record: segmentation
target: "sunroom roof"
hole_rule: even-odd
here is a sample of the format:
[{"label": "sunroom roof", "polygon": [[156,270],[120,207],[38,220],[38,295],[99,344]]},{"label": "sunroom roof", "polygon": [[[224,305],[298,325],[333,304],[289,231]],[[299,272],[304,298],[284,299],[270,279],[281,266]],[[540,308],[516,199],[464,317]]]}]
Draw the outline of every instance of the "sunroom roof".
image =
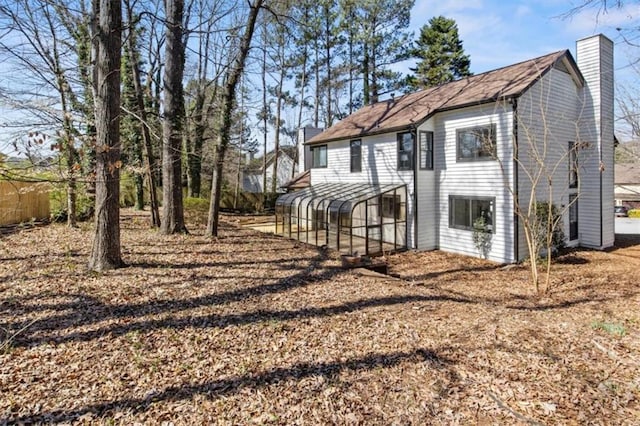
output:
[{"label": "sunroom roof", "polygon": [[405,186],[405,184],[374,184],[334,183],[325,183],[323,184],[317,184],[307,188],[280,196],[277,200],[276,205],[285,205],[290,203],[299,198],[320,198],[335,201],[355,202],[364,201]]}]

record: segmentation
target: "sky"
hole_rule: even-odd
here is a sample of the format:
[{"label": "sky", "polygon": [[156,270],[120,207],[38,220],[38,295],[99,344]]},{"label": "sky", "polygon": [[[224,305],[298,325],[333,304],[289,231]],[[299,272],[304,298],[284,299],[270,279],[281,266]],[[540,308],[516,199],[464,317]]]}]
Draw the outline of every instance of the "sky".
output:
[{"label": "sky", "polygon": [[[635,72],[630,64],[634,58],[640,58],[640,47],[631,47],[624,39],[624,35],[638,39],[630,41],[640,43],[640,31],[628,31],[633,28],[640,28],[640,2],[627,1],[630,5],[622,9],[614,8],[604,11],[595,7],[585,8],[570,16],[564,15],[587,0],[416,0],[411,15],[410,29],[416,39],[421,28],[434,16],[442,15],[456,21],[465,52],[471,57],[471,72],[476,74],[568,48],[575,57],[575,41],[601,32],[614,41],[616,83],[630,87],[640,87],[640,72]],[[0,127],[0,152],[6,151],[8,138],[6,131]],[[409,73],[409,67],[416,65],[414,61],[397,65],[396,69],[405,73]],[[0,110],[5,120],[12,116],[5,111]],[[616,135],[623,125],[616,123]]]},{"label": "sky", "polygon": [[563,17],[575,7],[583,4],[585,0],[547,0],[525,1],[501,0],[417,0],[412,11],[411,28],[417,37],[420,29],[431,17],[441,15],[456,21],[465,52],[470,55],[472,72],[476,74],[560,50],[569,49],[575,58],[575,44],[577,40],[596,34],[602,33],[614,41],[616,73],[619,81],[634,77],[629,66],[629,57],[638,56],[640,49],[632,48],[624,41],[622,35],[630,32],[619,32],[617,28],[628,29],[640,26],[640,5],[636,4],[620,9],[614,8],[604,11],[594,7],[586,8],[569,17]]}]

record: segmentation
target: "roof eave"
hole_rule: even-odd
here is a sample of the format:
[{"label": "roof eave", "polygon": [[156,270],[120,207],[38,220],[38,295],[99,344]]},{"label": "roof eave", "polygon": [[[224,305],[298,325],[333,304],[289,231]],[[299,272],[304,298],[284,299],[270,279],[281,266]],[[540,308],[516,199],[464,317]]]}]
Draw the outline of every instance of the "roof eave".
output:
[{"label": "roof eave", "polygon": [[340,141],[345,140],[351,140],[371,136],[388,133],[397,132],[404,130],[409,130],[413,128],[418,126],[417,121],[409,124],[376,130],[358,134],[339,136],[331,138],[309,141],[305,142],[304,145],[312,146],[315,145],[321,145],[327,143]]}]

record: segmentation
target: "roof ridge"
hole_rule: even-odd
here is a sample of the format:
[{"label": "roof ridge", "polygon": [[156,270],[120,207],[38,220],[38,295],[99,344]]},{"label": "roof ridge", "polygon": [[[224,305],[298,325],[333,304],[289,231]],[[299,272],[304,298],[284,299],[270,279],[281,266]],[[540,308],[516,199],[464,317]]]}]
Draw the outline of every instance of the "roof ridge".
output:
[{"label": "roof ridge", "polygon": [[[569,52],[568,48],[528,59],[515,63],[496,68],[479,73],[464,77],[437,85],[418,90],[417,91],[405,94],[395,99],[395,103],[404,98],[423,92],[431,91],[466,79],[474,78],[513,67],[519,66],[528,62],[533,62],[556,55],[560,55]],[[390,99],[385,100],[370,104],[367,106],[372,106],[384,103],[388,103]]]}]

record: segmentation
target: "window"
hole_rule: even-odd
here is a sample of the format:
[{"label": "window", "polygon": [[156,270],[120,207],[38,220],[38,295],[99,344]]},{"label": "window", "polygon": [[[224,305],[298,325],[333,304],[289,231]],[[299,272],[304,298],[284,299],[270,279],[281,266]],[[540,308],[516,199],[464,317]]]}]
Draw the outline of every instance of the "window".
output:
[{"label": "window", "polygon": [[414,150],[414,138],[412,132],[407,132],[403,133],[398,133],[398,171],[414,170],[414,160],[413,156]]},{"label": "window", "polygon": [[487,229],[494,233],[494,210],[495,198],[484,198],[456,196],[449,196],[449,227],[461,229],[472,230],[475,221],[480,218],[484,218]]},{"label": "window", "polygon": [[575,142],[569,142],[568,147],[568,156],[569,178],[569,188],[578,188],[578,168],[577,147]]},{"label": "window", "polygon": [[312,168],[327,168],[327,145],[321,145],[319,146],[315,146],[311,147],[312,164]]},{"label": "window", "polygon": [[457,161],[491,160],[495,158],[496,154],[496,127],[494,123],[490,125],[482,126],[457,130]]},{"label": "window", "polygon": [[427,170],[434,170],[433,142],[434,135],[432,131],[422,131],[419,133],[420,155],[420,169]]},{"label": "window", "polygon": [[350,143],[350,153],[351,159],[350,168],[351,172],[361,172],[362,168],[362,145],[361,140],[352,140]]},{"label": "window", "polygon": [[572,241],[578,239],[578,203],[577,194],[570,194],[569,197],[569,240]]}]

